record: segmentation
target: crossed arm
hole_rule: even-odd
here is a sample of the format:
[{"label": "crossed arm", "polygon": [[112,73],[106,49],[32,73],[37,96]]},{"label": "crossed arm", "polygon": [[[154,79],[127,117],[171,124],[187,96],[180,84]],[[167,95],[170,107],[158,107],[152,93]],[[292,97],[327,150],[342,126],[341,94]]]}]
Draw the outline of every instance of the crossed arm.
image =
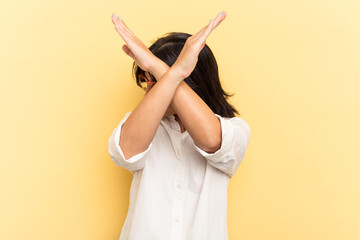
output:
[{"label": "crossed arm", "polygon": [[[221,147],[221,128],[220,121],[209,107],[184,81],[181,81],[172,99],[171,104],[174,110],[180,119],[185,128],[194,141],[197,146],[208,153],[216,152]],[[153,72],[156,79],[160,79],[170,68],[167,64],[160,60],[154,67]]]},{"label": "crossed arm", "polygon": [[217,15],[214,21],[211,19],[208,25],[187,39],[183,48],[174,64],[170,67],[158,58],[154,56],[146,46],[135,36],[121,19],[113,15],[112,20],[118,32],[127,44],[122,46],[125,53],[134,59],[141,68],[150,72],[155,76],[157,82],[145,96],[128,117],[121,129],[119,144],[123,152],[126,159],[145,151],[151,143],[154,137],[161,120],[170,104],[197,146],[206,152],[213,153],[220,149],[222,139],[221,124],[218,118],[207,105],[183,80],[190,75],[196,65],[198,55],[205,44],[205,42],[211,31],[223,21],[226,15],[224,11]]},{"label": "crossed arm", "polygon": [[[124,153],[125,158],[127,159],[146,150],[151,142],[154,136],[162,118],[170,103],[196,145],[207,153],[215,153],[221,146],[221,125],[219,120],[207,105],[183,80],[176,72],[175,70],[159,59],[153,67],[151,72],[158,81],[144,97],[144,98],[137,106],[124,124],[121,130],[121,135],[119,144]],[[137,124],[141,122],[147,124]]]}]

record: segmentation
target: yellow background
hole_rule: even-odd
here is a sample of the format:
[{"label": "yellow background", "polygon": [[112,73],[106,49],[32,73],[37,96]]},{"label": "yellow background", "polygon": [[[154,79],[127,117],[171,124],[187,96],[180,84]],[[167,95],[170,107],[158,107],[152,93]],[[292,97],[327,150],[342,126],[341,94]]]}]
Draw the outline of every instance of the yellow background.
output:
[{"label": "yellow background", "polygon": [[194,34],[221,10],[227,11],[227,18],[210,35],[207,41],[218,62],[221,80],[225,89],[236,94],[231,100],[251,128],[251,138],[248,150],[238,171],[230,181],[228,192],[228,228],[230,240],[308,240],[355,240],[360,239],[360,83],[360,2],[353,0],[300,0],[196,1],[133,1],[69,1],[2,1],[0,9],[0,107],[1,158],[0,177],[0,239],[55,240],[103,240],[118,239],[128,209],[131,174],[113,163],[108,152],[108,138],[127,111],[132,111],[145,94],[135,83],[131,75],[132,59],[122,51],[123,40],[114,29],[111,18],[113,12],[121,16],[133,32],[149,47],[150,42],[170,31],[180,31]]}]

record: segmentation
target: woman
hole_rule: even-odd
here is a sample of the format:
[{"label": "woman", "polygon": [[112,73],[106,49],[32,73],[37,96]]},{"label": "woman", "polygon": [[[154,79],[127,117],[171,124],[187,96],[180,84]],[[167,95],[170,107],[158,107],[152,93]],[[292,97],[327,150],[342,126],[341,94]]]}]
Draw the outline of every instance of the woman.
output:
[{"label": "woman", "polygon": [[205,43],[208,36],[227,16],[223,10],[216,18],[194,35],[182,33],[173,33],[159,39],[148,49],[130,30],[121,18],[113,15],[112,20],[117,31],[126,43],[122,48],[127,55],[134,59],[134,71],[137,82],[146,91],[145,96],[132,112],[128,112],[114,130],[109,140],[109,152],[113,161],[118,165],[129,170],[133,175],[128,213],[119,240],[167,240],[172,239],[223,240],[228,239],[227,226],[227,190],[229,181],[236,171],[243,158],[250,139],[250,128],[244,120],[234,115],[238,111],[225,100],[231,95],[226,94],[220,84],[216,61],[210,49]]}]

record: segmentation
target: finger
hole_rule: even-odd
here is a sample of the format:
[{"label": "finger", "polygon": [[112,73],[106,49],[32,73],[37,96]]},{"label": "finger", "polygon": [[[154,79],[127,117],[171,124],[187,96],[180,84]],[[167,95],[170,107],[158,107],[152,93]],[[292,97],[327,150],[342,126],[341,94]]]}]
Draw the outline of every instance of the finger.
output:
[{"label": "finger", "polygon": [[206,26],[195,35],[194,36],[192,39],[193,41],[197,41],[198,38],[203,35],[206,31],[210,29],[210,31],[212,27],[214,23],[214,22],[211,18],[210,21],[208,25]]},{"label": "finger", "polygon": [[118,20],[116,20],[118,24],[119,25],[124,27],[124,28],[129,34],[134,36],[134,35],[131,31],[127,26],[123,20],[123,18],[122,20],[120,16],[116,18]]},{"label": "finger", "polygon": [[192,44],[197,47],[195,48],[201,51],[205,45],[206,44],[206,40],[212,30],[214,25],[214,21],[210,21],[210,22],[207,28],[198,36],[194,39]]},{"label": "finger", "polygon": [[212,22],[210,23],[208,28],[204,30],[204,31],[198,38],[197,37],[198,41],[200,41],[202,45],[204,45],[206,40],[210,33],[213,29],[214,23],[214,21],[210,21]]},{"label": "finger", "polygon": [[209,21],[208,25],[207,25],[204,27],[202,29],[192,36],[193,39],[195,39],[205,31],[205,29],[209,27],[210,23]]},{"label": "finger", "polygon": [[114,25],[116,25],[117,24],[115,14],[114,12],[111,17],[111,19]]},{"label": "finger", "polygon": [[224,11],[222,12],[220,12],[214,20],[214,24],[213,29],[215,29],[226,17],[226,12]]},{"label": "finger", "polygon": [[[214,20],[213,19],[214,24],[212,28],[213,29],[219,25],[219,24],[224,18],[224,13],[226,12],[222,11],[224,12],[220,12]],[[197,33],[194,35],[193,39],[196,39],[204,33],[208,28],[210,24],[210,21],[209,24],[202,29]]]},{"label": "finger", "polygon": [[[114,12],[112,15],[112,21],[115,25],[115,28],[116,30],[125,41],[128,42],[130,39],[135,37],[132,33],[128,31],[124,25],[125,24],[119,24],[119,20],[116,16]],[[125,39],[125,35],[129,36]]]},{"label": "finger", "polygon": [[[195,41],[198,37],[203,36],[204,33],[206,33],[206,38],[212,30],[216,28],[225,18],[226,17],[226,13],[225,11],[221,11],[213,21],[211,28],[210,27],[210,23],[204,28],[195,35],[194,39]],[[210,32],[208,31],[210,28]]]},{"label": "finger", "polygon": [[114,13],[113,12],[112,17],[114,24],[118,24],[119,26],[120,22],[119,17]]},{"label": "finger", "polygon": [[131,37],[126,31],[125,32],[123,27],[116,24],[115,27],[116,30],[126,43],[129,44],[129,42],[133,41],[132,37]]},{"label": "finger", "polygon": [[125,31],[127,31],[130,35],[135,36],[135,35],[127,26],[123,20],[120,16],[115,16],[117,15],[113,14],[113,20],[116,24],[124,27]]},{"label": "finger", "polygon": [[120,24],[121,25],[117,24],[116,25],[118,28],[119,29],[125,34],[131,38],[132,39],[133,39],[137,36],[135,36],[127,30],[125,26]]}]

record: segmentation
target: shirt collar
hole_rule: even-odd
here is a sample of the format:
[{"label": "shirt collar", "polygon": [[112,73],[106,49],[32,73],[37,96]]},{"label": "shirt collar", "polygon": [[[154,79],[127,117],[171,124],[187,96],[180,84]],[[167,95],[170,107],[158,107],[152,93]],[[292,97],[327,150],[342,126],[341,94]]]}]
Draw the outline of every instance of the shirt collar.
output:
[{"label": "shirt collar", "polygon": [[178,132],[181,132],[180,126],[178,122],[175,120],[175,116],[173,115],[169,115],[171,116],[165,116],[163,119],[167,124],[168,125],[174,130]]}]

